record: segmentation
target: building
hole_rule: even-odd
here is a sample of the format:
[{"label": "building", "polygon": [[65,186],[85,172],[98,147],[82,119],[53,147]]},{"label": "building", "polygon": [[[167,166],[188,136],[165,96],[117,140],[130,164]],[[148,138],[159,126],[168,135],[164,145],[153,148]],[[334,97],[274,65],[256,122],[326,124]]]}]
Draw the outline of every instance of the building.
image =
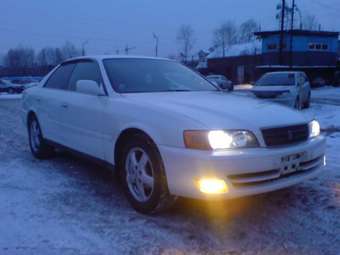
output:
[{"label": "building", "polygon": [[262,50],[262,46],[261,41],[255,39],[255,41],[247,43],[233,45],[228,47],[224,50],[224,57],[223,55],[223,51],[221,47],[217,48],[210,53],[204,60],[201,59],[198,67],[200,71],[204,74],[222,74],[226,76],[231,80],[236,83],[243,83],[248,81],[255,80],[256,76],[254,71],[259,63]]},{"label": "building", "polygon": [[[337,66],[338,56],[339,32],[318,31],[294,30],[293,31],[283,31],[282,50],[280,50],[281,40],[281,31],[272,31],[256,32],[255,34],[258,40],[248,44],[235,45],[226,50],[227,54],[223,57],[220,52],[222,50],[217,50],[210,54],[207,59],[206,69],[201,71],[205,73],[211,73],[224,74],[237,83],[254,81],[262,74],[269,71],[297,70],[306,72],[313,84],[322,83],[329,83],[333,82]],[[253,44],[253,50],[249,50],[250,44]],[[242,49],[237,51],[235,48]]]},{"label": "building", "polygon": [[262,54],[260,63],[257,67],[261,73],[268,71],[279,70],[285,70],[292,69],[305,71],[309,76],[312,81],[317,81],[324,80],[324,82],[328,83],[332,81],[336,69],[338,56],[338,42],[339,32],[316,31],[298,30],[291,31],[285,31],[283,34],[282,52],[280,54],[280,41],[281,35],[280,31],[274,31],[258,32],[254,34],[262,41]]}]

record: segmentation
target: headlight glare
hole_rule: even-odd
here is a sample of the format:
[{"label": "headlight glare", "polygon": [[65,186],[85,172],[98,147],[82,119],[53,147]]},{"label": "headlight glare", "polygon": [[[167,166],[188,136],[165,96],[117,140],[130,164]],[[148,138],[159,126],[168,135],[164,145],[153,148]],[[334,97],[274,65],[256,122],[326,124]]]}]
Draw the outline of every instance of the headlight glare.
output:
[{"label": "headlight glare", "polygon": [[218,150],[240,148],[258,147],[259,145],[255,135],[249,131],[241,130],[231,130],[227,131],[221,130],[214,130],[210,131],[184,131],[184,140],[186,147],[191,149],[210,150]]},{"label": "headlight glare", "polygon": [[309,123],[309,134],[310,138],[314,138],[320,135],[321,130],[319,122],[315,120],[314,120]]},{"label": "headlight glare", "polygon": [[212,149],[216,150],[219,149],[224,149],[231,148],[233,141],[233,137],[231,136],[227,133],[221,130],[217,130],[215,131],[211,131],[208,133],[208,137],[209,143]]}]

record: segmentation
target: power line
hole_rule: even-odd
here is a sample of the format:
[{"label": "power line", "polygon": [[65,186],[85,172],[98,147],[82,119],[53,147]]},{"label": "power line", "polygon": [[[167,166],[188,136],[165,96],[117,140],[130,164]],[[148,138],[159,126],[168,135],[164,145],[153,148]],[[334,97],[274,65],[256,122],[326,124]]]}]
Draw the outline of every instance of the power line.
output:
[{"label": "power line", "polygon": [[157,57],[158,56],[158,52],[159,38],[155,33],[153,33],[153,37],[155,40],[155,56]]}]

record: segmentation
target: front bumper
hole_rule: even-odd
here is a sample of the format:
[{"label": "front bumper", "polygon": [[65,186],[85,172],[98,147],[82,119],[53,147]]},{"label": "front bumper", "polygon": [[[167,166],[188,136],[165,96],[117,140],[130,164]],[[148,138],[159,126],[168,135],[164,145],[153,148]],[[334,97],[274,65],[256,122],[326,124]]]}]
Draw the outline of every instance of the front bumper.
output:
[{"label": "front bumper", "polygon": [[[164,146],[159,147],[165,166],[169,190],[171,194],[185,197],[201,199],[233,198],[269,192],[291,186],[299,183],[306,179],[318,176],[325,161],[325,152],[326,142],[324,137],[321,136],[303,143],[286,147],[274,148],[261,148],[237,150],[219,151],[214,152],[191,150],[183,148],[176,148]],[[219,178],[225,180],[229,188],[229,192],[221,195],[206,195],[200,192],[197,186],[197,181],[204,177],[210,177]]]}]

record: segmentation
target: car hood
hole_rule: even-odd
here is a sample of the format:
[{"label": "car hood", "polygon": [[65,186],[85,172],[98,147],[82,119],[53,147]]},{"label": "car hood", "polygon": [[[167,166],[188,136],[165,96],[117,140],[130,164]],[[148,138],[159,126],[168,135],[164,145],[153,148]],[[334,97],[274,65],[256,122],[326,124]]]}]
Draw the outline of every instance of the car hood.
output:
[{"label": "car hood", "polygon": [[[202,128],[217,129],[225,128],[226,129],[256,129],[266,127],[281,126],[286,125],[299,124],[307,122],[304,116],[300,113],[287,107],[263,101],[241,96],[220,92],[174,92],[170,93],[148,93],[126,94],[126,97],[138,104],[141,108],[145,107],[163,112],[166,117],[167,112],[176,113],[182,116],[184,115],[189,118],[202,124]],[[171,119],[167,121],[175,121]]]},{"label": "car hood", "polygon": [[256,96],[264,98],[274,98],[286,93],[290,93],[293,92],[295,87],[293,86],[254,86],[252,90],[252,91]]}]

